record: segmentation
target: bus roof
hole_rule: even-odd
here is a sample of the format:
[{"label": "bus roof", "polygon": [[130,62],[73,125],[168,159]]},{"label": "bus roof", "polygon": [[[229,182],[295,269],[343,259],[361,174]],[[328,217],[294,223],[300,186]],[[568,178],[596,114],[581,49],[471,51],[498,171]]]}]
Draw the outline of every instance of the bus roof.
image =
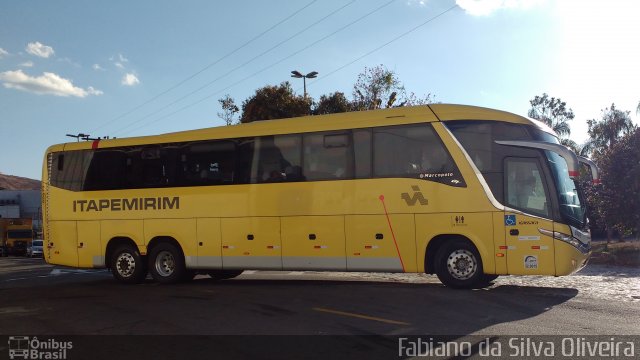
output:
[{"label": "bus roof", "polygon": [[498,110],[474,106],[447,104],[431,104],[429,105],[404,107],[323,115],[317,115],[283,119],[257,121],[239,125],[214,127],[147,136],[67,143],[51,146],[48,151],[74,150],[150,144],[219,139],[307,132],[339,130],[411,123],[463,120],[494,120],[535,126],[548,133],[556,135],[549,127],[538,121],[507,112]]}]

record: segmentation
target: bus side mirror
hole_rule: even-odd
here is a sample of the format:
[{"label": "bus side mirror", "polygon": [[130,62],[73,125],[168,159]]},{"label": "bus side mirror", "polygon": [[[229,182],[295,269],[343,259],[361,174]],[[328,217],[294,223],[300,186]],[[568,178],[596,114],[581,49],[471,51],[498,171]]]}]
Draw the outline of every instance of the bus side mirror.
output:
[{"label": "bus side mirror", "polygon": [[582,156],[578,156],[578,159],[581,164],[583,164],[590,169],[592,182],[595,186],[601,183],[599,177],[597,165],[591,160],[587,158]]}]

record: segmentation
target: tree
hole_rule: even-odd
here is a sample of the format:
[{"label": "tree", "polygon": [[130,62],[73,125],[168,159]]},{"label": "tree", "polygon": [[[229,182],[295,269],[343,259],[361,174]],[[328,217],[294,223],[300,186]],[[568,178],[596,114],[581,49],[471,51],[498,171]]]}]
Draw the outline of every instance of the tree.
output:
[{"label": "tree", "polygon": [[313,112],[315,116],[316,115],[321,115],[335,113],[341,113],[345,112],[352,111],[352,104],[346,97],[343,92],[336,92],[329,95],[322,95]]},{"label": "tree", "polygon": [[616,140],[612,146],[604,150],[599,156],[600,177],[602,182],[601,189],[596,193],[597,197],[594,207],[608,231],[608,238],[610,239],[612,229],[618,230],[621,240],[623,234],[628,233],[633,229],[640,233],[640,182],[640,136],[640,128],[635,128],[635,130]]},{"label": "tree", "polygon": [[620,137],[635,131],[636,127],[631,120],[629,111],[622,111],[617,109],[613,103],[610,108],[605,108],[602,112],[602,116],[600,120],[591,119],[587,120],[589,139],[587,145],[589,150],[596,158],[604,153],[607,148],[614,146]]},{"label": "tree", "polygon": [[412,93],[407,93],[404,86],[393,71],[389,70],[382,65],[371,68],[365,67],[364,71],[359,74],[353,89],[353,106],[354,110],[370,110],[374,109],[416,105],[429,103],[432,101],[431,94],[427,94],[423,99],[418,98]]},{"label": "tree", "polygon": [[569,122],[575,118],[575,116],[572,109],[566,107],[566,102],[563,102],[560,98],[550,97],[546,92],[541,96],[536,96],[530,101],[531,107],[528,113],[528,116],[534,119],[541,121],[553,129],[558,135],[562,144],[571,148],[575,151],[579,147],[576,143],[568,138],[571,132]]},{"label": "tree", "polygon": [[235,115],[239,112],[239,108],[235,104],[234,100],[228,93],[224,97],[218,100],[222,108],[223,112],[218,112],[217,115],[225,122],[227,126],[233,124]]},{"label": "tree", "polygon": [[284,82],[277,86],[266,86],[257,90],[253,96],[245,100],[242,105],[242,115],[240,119],[240,123],[245,123],[262,120],[286,118],[308,115],[310,112],[312,100],[304,97],[295,95],[289,82]]}]

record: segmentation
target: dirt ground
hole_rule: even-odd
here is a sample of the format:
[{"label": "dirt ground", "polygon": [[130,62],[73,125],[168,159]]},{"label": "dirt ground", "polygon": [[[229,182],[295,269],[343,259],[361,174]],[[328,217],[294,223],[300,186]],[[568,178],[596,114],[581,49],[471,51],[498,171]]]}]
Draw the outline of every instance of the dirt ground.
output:
[{"label": "dirt ground", "polygon": [[635,267],[640,267],[640,241],[632,240],[628,240],[624,242],[612,242],[608,244],[604,241],[594,241],[592,244],[593,253],[590,262],[594,264],[600,264],[624,266]]}]

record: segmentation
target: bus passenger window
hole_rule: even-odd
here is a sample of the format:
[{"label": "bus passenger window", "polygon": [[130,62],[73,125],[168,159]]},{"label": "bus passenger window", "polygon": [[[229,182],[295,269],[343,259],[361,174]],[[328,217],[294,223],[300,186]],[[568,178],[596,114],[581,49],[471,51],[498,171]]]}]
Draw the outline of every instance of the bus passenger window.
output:
[{"label": "bus passenger window", "polygon": [[313,133],[311,134],[305,134],[303,139],[304,147],[304,175],[308,181],[352,178],[351,144],[348,133]]},{"label": "bus passenger window", "polygon": [[217,141],[207,141],[191,143],[180,150],[181,153],[179,159],[181,165],[179,166],[181,179],[180,183],[187,186],[194,185],[207,185],[230,184],[234,182],[235,170],[236,145],[233,141],[225,140],[219,140]]},{"label": "bus passenger window", "polygon": [[462,177],[456,165],[444,146],[440,138],[429,124],[422,124],[418,125],[407,125],[379,128],[373,128],[374,164],[374,177],[408,177],[443,183],[452,186],[466,186]]},{"label": "bus passenger window", "polygon": [[85,184],[87,171],[92,160],[94,152],[89,150],[79,150],[75,151],[58,152],[53,154],[51,174],[51,184],[55,186],[68,190],[77,191],[82,191]]},{"label": "bus passenger window", "polygon": [[371,129],[360,129],[353,131],[353,141],[354,143],[353,148],[355,160],[355,178],[359,179],[371,177],[372,166],[371,159]]},{"label": "bus passenger window", "polygon": [[298,135],[278,135],[274,136],[264,136],[257,139],[256,144],[256,150],[259,154],[258,158],[252,169],[252,182],[271,182],[300,181],[300,171],[297,171],[296,167],[300,168],[301,148],[301,137]]}]

